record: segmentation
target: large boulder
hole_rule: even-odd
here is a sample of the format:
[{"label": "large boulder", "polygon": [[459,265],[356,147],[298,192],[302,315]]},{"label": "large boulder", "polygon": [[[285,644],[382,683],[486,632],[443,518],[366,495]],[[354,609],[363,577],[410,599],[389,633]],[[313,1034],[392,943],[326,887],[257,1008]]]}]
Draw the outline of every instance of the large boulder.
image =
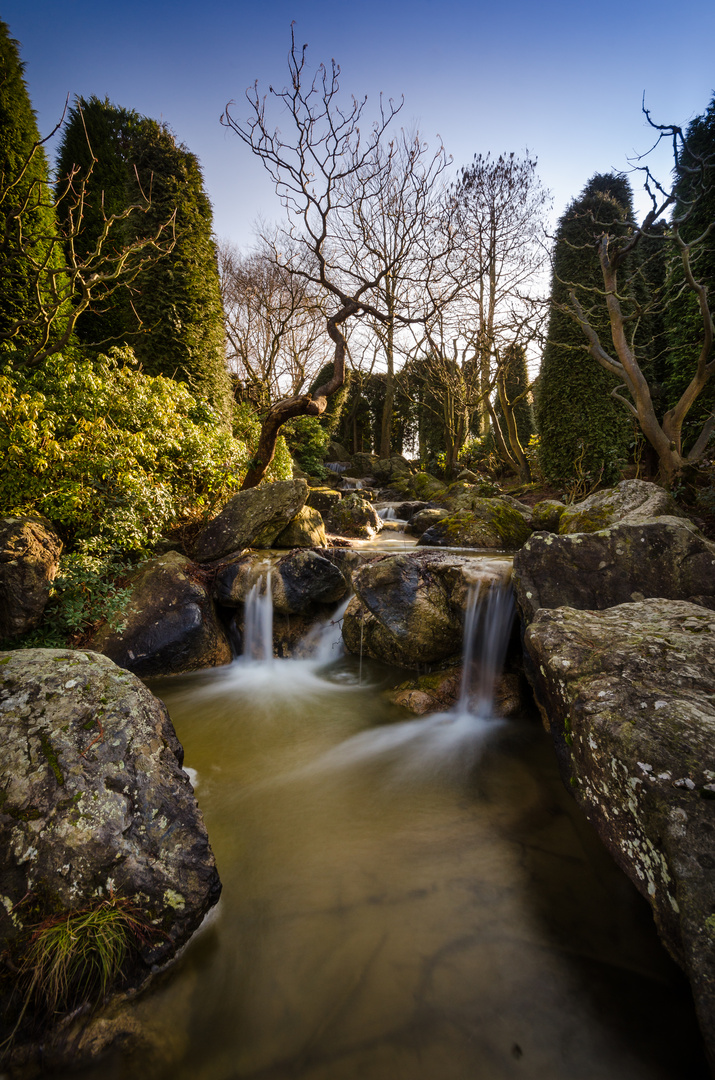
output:
[{"label": "large boulder", "polygon": [[559,515],[559,534],[588,533],[600,531],[616,523],[638,524],[659,517],[685,518],[670,494],[656,484],[640,480],[624,480],[614,488],[599,491],[568,507]]},{"label": "large boulder", "polygon": [[428,507],[423,505],[423,508],[411,515],[404,531],[412,535],[422,536],[428,529],[442,520],[450,516],[450,512],[443,508]]},{"label": "large boulder", "polygon": [[306,505],[318,511],[322,514],[326,513],[335,505],[339,502],[342,497],[341,493],[328,487],[320,487],[316,488],[311,488],[308,493]]},{"label": "large boulder", "polygon": [[389,482],[395,478],[409,478],[412,471],[410,464],[402,455],[393,455],[389,458],[379,459],[372,463],[371,474],[380,484]]},{"label": "large boulder", "polygon": [[543,532],[533,534],[514,557],[514,582],[517,599],[524,621],[529,622],[539,608],[569,607],[598,610],[651,597],[689,600],[715,607],[715,544],[706,540],[689,520],[666,517],[633,524],[624,522],[598,532],[557,536]]},{"label": "large boulder", "polygon": [[335,505],[326,516],[325,523],[329,532],[342,536],[371,539],[381,531],[383,523],[373,505],[359,492],[355,492],[343,497],[340,502]]},{"label": "large boulder", "polygon": [[214,586],[217,601],[224,607],[237,607],[245,603],[253,586],[270,571],[270,580],[274,613],[284,615],[291,615],[313,611],[315,605],[334,604],[346,595],[348,588],[346,578],[339,568],[321,555],[311,550],[301,549],[292,551],[280,559],[269,563],[250,554],[221,568],[217,573]]},{"label": "large boulder", "polygon": [[352,463],[349,471],[352,476],[360,478],[373,475],[373,468],[375,464],[379,459],[377,455],[364,452],[359,452],[352,455],[351,461]]},{"label": "large boulder", "polygon": [[231,663],[232,651],[227,635],[218,617],[212,598],[198,566],[177,552],[171,551],[144,564],[130,580],[131,595],[123,615],[123,628],[117,631],[105,624],[91,639],[91,648],[108,656],[116,663],[142,677],[180,673]]},{"label": "large boulder", "polygon": [[14,637],[35,628],[40,622],[49,597],[51,584],[56,574],[63,544],[44,518],[33,516],[9,516],[0,519],[0,641]]},{"label": "large boulder", "polygon": [[411,500],[430,501],[440,498],[446,494],[448,486],[430,474],[423,472],[419,472],[409,476],[392,477],[391,488],[398,497]]},{"label": "large boulder", "polygon": [[324,454],[324,460],[332,462],[343,463],[349,463],[351,460],[351,456],[348,450],[341,444],[333,440],[331,440],[325,449]]},{"label": "large boulder", "polygon": [[437,521],[422,534],[417,544],[424,546],[474,547],[482,549],[513,550],[520,548],[530,536],[531,529],[523,513],[502,498],[482,498],[470,496],[471,508],[458,510]]},{"label": "large boulder", "polygon": [[354,594],[345,613],[343,624],[343,638],[349,651],[403,667],[416,668],[426,664],[436,664],[461,653],[465,615],[470,586],[481,581],[484,592],[508,581],[510,573],[509,562],[478,560],[470,557],[434,552],[420,552],[413,555],[397,555],[374,561],[353,573]]},{"label": "large boulder", "polygon": [[537,702],[554,739],[563,778],[619,865],[651,904],[660,936],[690,978],[703,1033],[715,1063],[715,697],[715,613],[683,601],[651,599],[598,611],[582,611],[566,608],[539,611],[526,631],[525,642]]},{"label": "large boulder", "polygon": [[4,903],[0,904],[0,940],[11,943],[28,923],[46,915],[86,908],[115,894],[138,905],[145,921],[158,931],[140,949],[138,982],[157,964],[167,960],[189,939],[220,894],[220,883],[203,822],[187,775],[182,769],[183,752],[165,707],[137,678],[98,653],[80,651],[31,649],[0,653],[0,791],[0,873]]},{"label": "large boulder", "polygon": [[216,561],[232,553],[248,547],[265,548],[270,547],[278,536],[305,505],[308,493],[308,486],[304,478],[266,484],[240,492],[233,496],[222,510],[199,535],[195,541],[194,556],[199,563]]},{"label": "large boulder", "polygon": [[298,547],[307,548],[325,546],[327,539],[324,522],[320,512],[306,504],[275,539],[272,546],[278,548],[293,548]]}]

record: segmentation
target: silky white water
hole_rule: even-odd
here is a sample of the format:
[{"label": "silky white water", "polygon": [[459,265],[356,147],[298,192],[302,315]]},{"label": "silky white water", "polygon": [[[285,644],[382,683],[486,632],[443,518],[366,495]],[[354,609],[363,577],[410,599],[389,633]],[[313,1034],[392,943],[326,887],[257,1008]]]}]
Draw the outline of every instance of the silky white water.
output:
[{"label": "silky white water", "polygon": [[[364,659],[360,686],[357,658],[341,654],[338,611],[333,626],[317,635],[313,659],[242,661],[222,669],[156,682],[151,686],[166,702],[186,753],[224,886],[220,904],[180,959],[133,1007],[144,1041],[134,1054],[116,1054],[90,1074],[94,1080],[141,1076],[143,1080],[513,1080],[684,1080],[706,1077],[687,988],[657,941],[649,911],[600,846],[558,778],[552,747],[536,719],[495,721],[485,703],[482,673],[491,678],[499,658],[470,664],[460,705],[450,712],[415,720],[387,703],[383,690],[406,676]],[[479,657],[482,614],[475,601],[468,657]]]}]

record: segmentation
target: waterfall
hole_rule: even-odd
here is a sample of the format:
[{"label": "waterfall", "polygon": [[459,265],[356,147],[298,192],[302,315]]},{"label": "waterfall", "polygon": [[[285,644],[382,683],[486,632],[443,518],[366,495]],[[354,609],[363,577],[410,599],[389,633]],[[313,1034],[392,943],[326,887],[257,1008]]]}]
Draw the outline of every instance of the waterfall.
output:
[{"label": "waterfall", "polygon": [[511,630],[514,608],[511,586],[491,586],[485,598],[481,600],[482,582],[470,584],[465,615],[462,682],[456,712],[462,714],[471,712],[484,718],[492,714],[495,683],[501,671]]},{"label": "waterfall", "polygon": [[271,583],[271,572],[270,568],[265,574],[261,574],[251,588],[245,603],[242,661],[249,663],[253,661],[273,661],[273,601]]},{"label": "waterfall", "polygon": [[398,520],[397,515],[393,506],[388,506],[378,509],[378,516],[385,521],[389,521]]}]

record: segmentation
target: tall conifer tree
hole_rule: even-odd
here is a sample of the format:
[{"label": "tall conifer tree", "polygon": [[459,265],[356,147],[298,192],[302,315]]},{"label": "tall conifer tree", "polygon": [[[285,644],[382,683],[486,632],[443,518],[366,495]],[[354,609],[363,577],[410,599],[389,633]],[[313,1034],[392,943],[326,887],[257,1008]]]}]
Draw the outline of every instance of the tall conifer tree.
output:
[{"label": "tall conifer tree", "polygon": [[[0,256],[3,266],[0,282],[0,339],[8,340],[19,349],[35,343],[40,334],[39,326],[34,321],[39,305],[47,295],[48,276],[32,264],[47,265],[51,268],[62,267],[62,252],[56,241],[56,225],[49,181],[49,167],[40,139],[36,118],[25,84],[23,63],[19,57],[19,43],[10,36],[8,25],[0,20],[0,211],[5,227],[0,234]],[[19,324],[18,333],[12,329]]]},{"label": "tall conifer tree", "polygon": [[[558,223],[554,253],[551,294],[552,308],[535,404],[536,421],[540,437],[540,459],[542,470],[549,480],[556,482],[576,476],[579,471],[595,480],[600,474],[604,482],[613,482],[618,476],[620,463],[626,458],[632,428],[625,407],[609,395],[617,383],[616,378],[597,364],[587,353],[587,345],[582,330],[561,306],[568,303],[569,290],[572,286],[603,291],[603,282],[595,245],[597,237],[606,229],[610,232],[625,230],[632,215],[632,194],[627,179],[617,174],[595,174],[578,199],[571,203]],[[602,302],[595,304],[591,316],[595,327],[604,340],[609,340],[609,327],[606,309]],[[590,307],[594,297],[592,293],[585,303]]]},{"label": "tall conifer tree", "polygon": [[97,161],[88,183],[85,245],[90,245],[101,228],[102,214],[120,210],[148,196],[152,204],[146,213],[132,213],[113,242],[120,243],[151,235],[176,211],[176,243],[172,252],[146,267],[130,284],[114,293],[102,310],[85,315],[78,324],[78,334],[87,345],[110,339],[129,342],[148,374],[163,374],[187,382],[197,396],[222,412],[227,410],[230,390],[224,351],[223,322],[216,251],[212,233],[212,211],[197,158],[175,140],[166,126],[93,97],[87,102],[80,99],[70,114],[59,157],[59,175],[67,175],[74,165],[87,166],[92,154]]}]

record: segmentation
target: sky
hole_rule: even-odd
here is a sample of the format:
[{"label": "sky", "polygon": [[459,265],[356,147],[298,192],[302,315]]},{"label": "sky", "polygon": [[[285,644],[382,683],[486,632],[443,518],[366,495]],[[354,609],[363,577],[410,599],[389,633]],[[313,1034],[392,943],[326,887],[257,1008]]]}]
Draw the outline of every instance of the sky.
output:
[{"label": "sky", "polygon": [[[251,115],[244,93],[257,79],[260,93],[286,85],[291,22],[299,45],[307,42],[310,67],[335,59],[340,64],[342,92],[368,98],[368,116],[381,95],[405,102],[398,123],[436,148],[440,137],[456,171],[479,153],[528,152],[538,158],[539,177],[553,195],[554,216],[560,215],[594,173],[629,169],[629,158],[648,149],[654,140],[640,109],[643,96],[657,122],[684,124],[704,111],[715,92],[715,5],[714,0],[566,2],[562,0],[514,0],[498,3],[481,0],[368,0],[344,5],[331,0],[233,0],[175,0],[171,3],[131,0],[100,5],[94,0],[2,0],[0,16],[20,43],[26,81],[43,136],[50,132],[61,115],[66,97],[95,95],[167,123],[179,140],[198,156],[214,211],[214,233],[247,249],[253,244],[256,222],[281,219],[282,210],[269,178],[237,136],[221,127],[219,119],[227,103],[235,100],[234,115],[243,120]],[[657,165],[666,180],[670,161],[665,151]],[[637,205],[645,209],[637,175]]]}]

